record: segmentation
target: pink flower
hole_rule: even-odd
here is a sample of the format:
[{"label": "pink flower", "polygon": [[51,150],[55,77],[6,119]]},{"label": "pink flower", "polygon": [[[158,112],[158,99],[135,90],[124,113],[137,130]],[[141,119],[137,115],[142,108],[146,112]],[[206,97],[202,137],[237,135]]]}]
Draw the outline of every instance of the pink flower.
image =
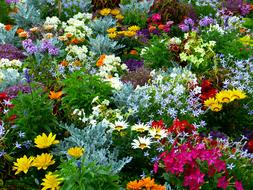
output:
[{"label": "pink flower", "polygon": [[157,22],[161,20],[161,15],[158,13],[156,13],[152,15],[151,18],[153,22]]},{"label": "pink flower", "polygon": [[242,183],[238,181],[235,181],[235,186],[236,190],[244,190]]},{"label": "pink flower", "polygon": [[226,178],[226,176],[224,176],[220,178],[219,177],[217,187],[219,188],[226,189],[229,183]]},{"label": "pink flower", "polygon": [[189,186],[190,190],[194,190],[199,189],[199,188],[204,182],[204,178],[205,174],[201,173],[202,172],[198,169],[191,169],[190,171],[190,175],[184,177],[184,180],[183,185],[185,186]]},{"label": "pink flower", "polygon": [[214,164],[214,166],[218,172],[225,171],[226,169],[226,163],[224,161],[220,160],[216,160]]}]

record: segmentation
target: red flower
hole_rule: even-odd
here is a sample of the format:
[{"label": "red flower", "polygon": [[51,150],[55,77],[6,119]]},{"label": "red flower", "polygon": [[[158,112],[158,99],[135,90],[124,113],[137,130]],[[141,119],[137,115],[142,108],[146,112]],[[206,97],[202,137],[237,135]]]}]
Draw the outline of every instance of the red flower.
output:
[{"label": "red flower", "polygon": [[226,189],[229,183],[224,175],[223,177],[219,178],[218,181],[217,187],[219,188]]},{"label": "red flower", "polygon": [[253,139],[252,139],[248,141],[247,146],[248,150],[251,152],[253,152]]},{"label": "red flower", "polygon": [[152,127],[155,128],[160,128],[165,129],[165,124],[164,126],[163,120],[158,120],[160,121],[153,121],[152,123]]},{"label": "red flower", "polygon": [[1,92],[0,95],[0,101],[2,99],[6,99],[8,97],[7,93],[3,92]]},{"label": "red flower", "polygon": [[183,132],[192,133],[193,130],[194,132],[195,128],[192,124],[189,123],[185,120],[181,121],[177,119],[176,118],[173,122],[172,126],[167,130],[171,133],[179,134],[177,133]]}]

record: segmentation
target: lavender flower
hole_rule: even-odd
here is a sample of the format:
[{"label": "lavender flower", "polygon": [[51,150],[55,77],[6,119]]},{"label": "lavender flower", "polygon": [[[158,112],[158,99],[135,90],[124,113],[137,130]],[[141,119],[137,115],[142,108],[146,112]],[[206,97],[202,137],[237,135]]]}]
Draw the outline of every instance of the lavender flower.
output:
[{"label": "lavender flower", "polygon": [[37,49],[36,45],[34,45],[31,39],[27,39],[23,41],[22,44],[24,48],[27,52],[29,54],[34,54],[38,52],[38,47]]},{"label": "lavender flower", "polygon": [[21,90],[22,93],[29,93],[31,92],[31,88],[29,86],[25,86],[21,84],[19,84],[8,88],[3,91],[6,92],[10,98],[15,98]]},{"label": "lavender flower", "polygon": [[199,21],[199,25],[202,26],[206,26],[210,25],[214,23],[214,20],[212,18],[205,16],[207,17],[205,17]]},{"label": "lavender flower", "polygon": [[14,3],[18,3],[20,1],[18,0],[6,0],[4,1],[8,4]]}]

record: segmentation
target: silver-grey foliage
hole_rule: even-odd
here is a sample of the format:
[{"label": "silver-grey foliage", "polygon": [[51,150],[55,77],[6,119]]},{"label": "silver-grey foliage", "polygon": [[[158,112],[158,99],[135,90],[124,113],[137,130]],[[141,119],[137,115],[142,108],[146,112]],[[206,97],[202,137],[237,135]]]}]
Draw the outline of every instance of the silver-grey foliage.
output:
[{"label": "silver-grey foliage", "polygon": [[90,26],[93,30],[94,34],[101,34],[105,35],[107,34],[107,30],[112,27],[116,26],[116,21],[113,17],[109,16],[105,17],[102,17],[98,19],[93,20],[90,24]]},{"label": "silver-grey foliage", "polygon": [[64,141],[59,145],[58,150],[55,150],[56,154],[66,154],[66,150],[71,147],[77,146],[82,147],[85,149],[86,165],[90,162],[96,162],[100,165],[111,166],[112,170],[112,173],[118,173],[125,165],[131,161],[132,157],[127,157],[122,159],[118,159],[118,152],[116,148],[112,149],[111,146],[113,142],[112,139],[112,134],[108,131],[108,127],[101,123],[96,126],[89,126],[82,129],[78,129],[73,125],[60,125],[70,133],[69,137],[64,139]]}]

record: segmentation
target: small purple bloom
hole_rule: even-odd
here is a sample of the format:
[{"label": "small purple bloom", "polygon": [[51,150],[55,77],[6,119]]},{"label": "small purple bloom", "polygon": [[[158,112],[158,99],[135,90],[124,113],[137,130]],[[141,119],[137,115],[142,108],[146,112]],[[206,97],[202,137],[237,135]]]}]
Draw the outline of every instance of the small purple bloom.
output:
[{"label": "small purple bloom", "polygon": [[134,59],[130,59],[125,62],[125,63],[130,71],[134,71],[138,69],[139,68],[140,68],[144,65],[143,62],[143,61],[138,60]]}]

